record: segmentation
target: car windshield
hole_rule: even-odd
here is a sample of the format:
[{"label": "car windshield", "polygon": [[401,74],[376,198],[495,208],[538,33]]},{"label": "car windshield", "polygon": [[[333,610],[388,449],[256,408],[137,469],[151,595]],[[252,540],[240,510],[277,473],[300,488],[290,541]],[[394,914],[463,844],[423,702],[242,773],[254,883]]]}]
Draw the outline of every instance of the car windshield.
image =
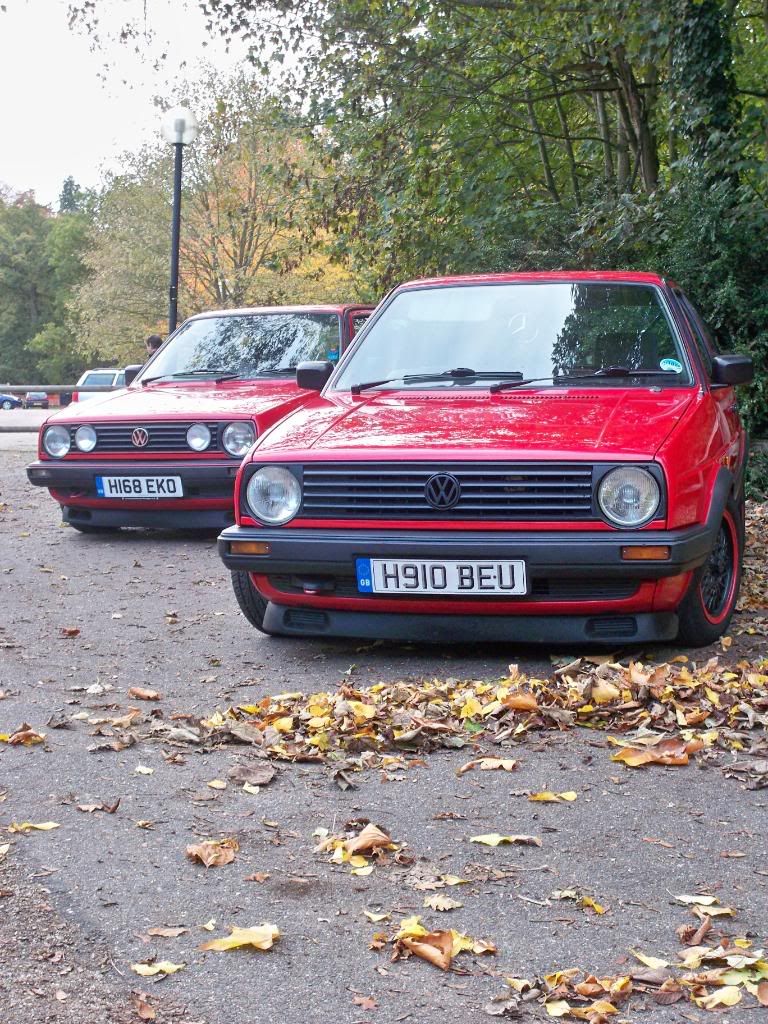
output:
[{"label": "car windshield", "polygon": [[[569,386],[580,386],[573,378],[598,373],[582,385],[608,387],[691,385],[692,378],[688,360],[675,334],[658,290],[652,286],[618,283],[582,282],[506,283],[458,285],[408,289],[396,295],[369,330],[333,385],[335,390],[358,390],[361,384],[395,387],[448,388],[490,388],[495,373],[499,380],[518,373],[523,387],[530,381],[556,383],[563,376]],[[403,376],[441,374],[441,379],[425,382],[402,380]]]},{"label": "car windshield", "polygon": [[81,383],[86,385],[101,386],[107,386],[112,385],[115,379],[115,372],[106,372],[104,373],[88,373]]},{"label": "car windshield", "polygon": [[147,380],[188,374],[202,378],[208,375],[215,377],[223,373],[246,378],[279,373],[292,374],[297,363],[303,360],[337,360],[340,347],[340,317],[336,313],[285,312],[209,317],[188,321],[138,378]]}]

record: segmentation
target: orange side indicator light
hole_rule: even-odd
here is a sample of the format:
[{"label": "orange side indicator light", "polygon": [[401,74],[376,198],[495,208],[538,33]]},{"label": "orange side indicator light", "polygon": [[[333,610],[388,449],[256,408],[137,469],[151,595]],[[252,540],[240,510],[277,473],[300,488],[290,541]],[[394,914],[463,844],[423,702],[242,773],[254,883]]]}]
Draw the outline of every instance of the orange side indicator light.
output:
[{"label": "orange side indicator light", "polygon": [[641,560],[668,560],[672,551],[668,545],[634,545],[632,546],[623,546],[621,549],[621,556],[622,560],[640,561]]},{"label": "orange side indicator light", "polygon": [[237,554],[265,555],[270,553],[270,546],[268,542],[245,541],[234,541],[230,542],[230,553]]}]

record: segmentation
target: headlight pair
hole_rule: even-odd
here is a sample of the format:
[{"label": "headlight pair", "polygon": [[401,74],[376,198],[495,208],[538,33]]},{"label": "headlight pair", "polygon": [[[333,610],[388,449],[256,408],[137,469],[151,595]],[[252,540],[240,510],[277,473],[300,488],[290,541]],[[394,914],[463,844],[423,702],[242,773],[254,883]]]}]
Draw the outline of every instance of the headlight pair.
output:
[{"label": "headlight pair", "polygon": [[[43,447],[48,454],[55,458],[60,458],[66,455],[71,449],[71,444],[70,428],[62,426],[51,426],[46,429],[43,438]],[[91,426],[83,425],[76,430],[74,437],[75,446],[79,451],[87,453],[92,451],[96,447],[97,437],[95,430]]]},{"label": "headlight pair", "polygon": [[[244,420],[228,423],[221,433],[221,443],[226,452],[233,457],[243,457],[255,441],[255,429],[252,423]],[[212,438],[210,429],[204,423],[196,423],[189,428],[186,435],[187,443],[194,451],[200,452],[204,451],[210,446]]]}]

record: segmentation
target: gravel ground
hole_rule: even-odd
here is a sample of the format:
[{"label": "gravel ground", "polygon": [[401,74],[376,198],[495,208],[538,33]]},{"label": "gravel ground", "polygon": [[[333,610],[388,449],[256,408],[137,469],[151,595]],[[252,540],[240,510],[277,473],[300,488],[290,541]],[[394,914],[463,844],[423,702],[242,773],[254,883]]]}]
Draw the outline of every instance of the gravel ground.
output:
[{"label": "gravel ground", "polygon": [[[131,532],[108,538],[85,537],[59,525],[58,507],[43,492],[26,484],[24,451],[0,451],[0,734],[27,722],[47,735],[44,744],[28,748],[0,744],[0,844],[11,844],[0,871],[0,1021],[10,1024],[155,1020],[227,1024],[333,1022],[337,1024],[489,1020],[481,1007],[505,987],[502,979],[576,966],[606,975],[627,972],[632,950],[676,960],[676,927],[694,919],[672,896],[706,886],[738,914],[723,930],[766,941],[768,790],[748,790],[707,761],[704,767],[627,769],[612,762],[602,734],[553,732],[521,743],[517,771],[455,774],[474,750],[443,751],[401,769],[356,775],[357,788],[341,792],[323,765],[289,765],[255,795],[206,785],[249,757],[238,747],[204,752],[145,741],[123,751],[91,752],[100,727],[71,716],[114,717],[137,705],[126,693],[132,685],[161,691],[155,713],[165,720],[256,701],[266,693],[448,676],[496,681],[514,660],[528,674],[550,674],[552,652],[497,646],[449,649],[268,639],[252,630],[238,612],[212,538]],[[444,974],[416,958],[391,964],[388,952],[369,949],[373,934],[419,912],[433,927],[450,927],[495,942],[498,955],[456,959],[468,973]],[[382,866],[363,878],[313,852],[313,830],[363,818],[378,822],[416,861]],[[278,925],[283,936],[271,951],[202,952],[200,943],[264,921]],[[426,909],[413,881],[429,872],[451,872],[470,881],[447,892],[465,905],[444,915]],[[712,1017],[688,1002],[643,1010],[648,997],[636,996],[620,1017],[661,1024]],[[233,864],[207,869],[184,856],[188,843],[234,836],[240,845]],[[765,654],[765,637],[740,633],[751,621],[745,614],[734,623],[732,648],[687,653],[700,663],[715,652],[732,662]],[[485,848],[468,842],[470,836],[489,832],[534,834],[543,846]],[[187,966],[162,981],[136,976],[129,965],[155,957]],[[550,894],[576,886],[610,909],[598,917]],[[533,804],[522,793],[546,788],[578,791],[573,804]],[[18,821],[59,823],[56,830],[11,835],[9,825]],[[726,1012],[728,1022],[754,1022],[756,1014],[744,1004]],[[187,928],[176,938],[149,936],[157,925]],[[114,813],[77,808],[121,799]],[[362,911],[391,913],[392,920],[373,924]],[[539,1007],[524,1011],[525,1020],[548,1019]],[[659,661],[679,652],[657,649],[648,653]]]}]

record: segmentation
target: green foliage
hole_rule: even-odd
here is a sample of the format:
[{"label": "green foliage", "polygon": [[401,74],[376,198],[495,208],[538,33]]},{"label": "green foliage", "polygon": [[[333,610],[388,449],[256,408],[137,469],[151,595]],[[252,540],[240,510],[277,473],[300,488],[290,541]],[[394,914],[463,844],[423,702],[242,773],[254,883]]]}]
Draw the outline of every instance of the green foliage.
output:
[{"label": "green foliage", "polygon": [[745,493],[747,498],[757,501],[762,502],[768,499],[768,451],[759,447],[753,447],[750,453],[745,484]]}]

